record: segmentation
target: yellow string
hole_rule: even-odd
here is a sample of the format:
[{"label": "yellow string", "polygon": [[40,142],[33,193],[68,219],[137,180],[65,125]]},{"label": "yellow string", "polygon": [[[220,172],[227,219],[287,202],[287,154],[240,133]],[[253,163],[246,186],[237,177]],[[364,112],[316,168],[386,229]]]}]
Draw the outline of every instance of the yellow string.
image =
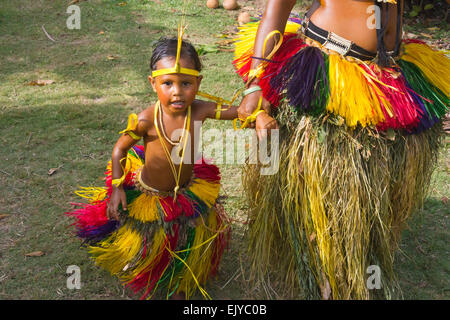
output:
[{"label": "yellow string", "polygon": [[[265,59],[270,60],[275,54],[282,44],[283,40],[283,35],[280,31],[276,30],[274,30],[268,34],[265,39],[263,45],[263,55],[264,55],[267,43],[274,35],[279,34],[280,38],[276,43],[274,47],[267,57],[265,57]],[[248,83],[249,83],[255,78],[259,78],[264,71],[265,68],[268,63],[268,61],[263,61],[256,67],[258,68],[250,70],[249,75],[247,82]]]},{"label": "yellow string", "polygon": [[[160,106],[160,102],[158,101],[155,106],[154,119],[154,124],[159,138],[167,159],[168,159],[169,164],[176,183],[176,187],[174,189],[174,202],[176,199],[177,193],[179,189],[179,182],[181,175],[182,165],[184,157],[186,147],[189,136],[188,133],[184,141],[182,152],[181,161],[179,167],[178,173],[176,172],[176,168],[171,158],[170,153],[162,138],[157,122],[157,114],[159,110]],[[191,106],[189,106],[188,109],[186,129],[185,130],[189,133],[191,114]]]},{"label": "yellow string", "polygon": [[201,287],[198,281],[190,267],[188,266],[186,262],[182,259],[174,252],[168,248],[166,246],[166,248],[171,255],[175,258],[179,259],[186,267],[190,272],[199,290],[205,299],[208,298],[206,299],[212,300],[208,293]]}]

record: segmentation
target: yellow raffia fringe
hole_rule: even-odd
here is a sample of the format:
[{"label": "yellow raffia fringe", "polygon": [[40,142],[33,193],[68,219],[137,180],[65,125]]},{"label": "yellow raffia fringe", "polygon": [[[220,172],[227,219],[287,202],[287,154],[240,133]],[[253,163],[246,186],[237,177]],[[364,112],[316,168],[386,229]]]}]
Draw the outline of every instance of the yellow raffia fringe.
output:
[{"label": "yellow raffia fringe", "polygon": [[106,196],[107,192],[107,188],[103,187],[80,187],[80,189],[74,192],[77,194],[77,195],[88,200],[91,203],[95,203],[103,200]]},{"label": "yellow raffia fringe", "polygon": [[[237,34],[235,45],[235,54],[234,58],[237,59],[241,57],[246,54],[253,52],[253,45],[256,37],[256,33],[259,25],[259,21],[258,23],[249,23],[239,27],[239,31]],[[296,33],[301,26],[293,21],[288,21],[285,29],[284,34],[291,33]],[[247,61],[240,61],[236,65],[237,69],[241,69],[242,65]]]},{"label": "yellow raffia fringe", "polygon": [[156,232],[147,248],[146,256],[142,259],[142,255],[138,255],[138,260],[132,263],[133,268],[123,270],[123,272],[120,276],[121,280],[127,283],[131,282],[138,274],[143,273],[154,268],[154,266],[158,264],[162,256],[161,254],[165,247],[166,236],[165,231],[161,226]]},{"label": "yellow raffia fringe", "polygon": [[[199,282],[197,278],[192,270],[187,263],[174,252],[172,250],[168,249],[167,249],[172,256],[176,259],[180,260],[185,266],[195,283],[197,287],[205,299],[207,299],[211,300],[211,298],[207,292],[201,287]],[[187,292],[186,297],[190,297],[192,295],[190,289],[189,291],[188,289],[184,291]],[[172,283],[173,279],[173,273],[172,276],[170,283]],[[192,288],[194,289],[195,288],[192,284]],[[179,293],[180,291],[181,290],[176,291]],[[184,286],[187,288],[187,285]]]},{"label": "yellow raffia fringe", "polygon": [[[181,292],[182,291],[186,293],[186,297],[190,297],[194,294],[197,287],[200,289],[200,284],[205,284],[211,268],[211,264],[214,242],[206,240],[211,239],[209,240],[215,239],[214,235],[221,231],[220,230],[216,231],[218,228],[217,214],[215,210],[212,210],[207,219],[207,223],[202,222],[195,228],[195,237],[192,245],[192,249],[189,253],[188,257],[185,262],[185,265],[190,267],[185,269],[178,277],[180,283],[177,292]],[[205,290],[200,290],[203,295]],[[202,217],[199,217],[200,221],[202,221]]]},{"label": "yellow raffia fringe", "polygon": [[100,243],[98,247],[91,246],[89,251],[92,255],[97,265],[98,265],[109,271],[113,275],[115,275],[123,270],[124,267],[137,255],[141,248],[142,244],[142,238],[137,232],[132,230],[128,225],[124,225],[105,240]]},{"label": "yellow raffia fringe", "polygon": [[428,45],[415,43],[411,43],[404,46],[405,51],[401,58],[403,60],[413,63],[421,70],[431,83],[437,87],[448,96],[450,95],[450,61],[443,52],[433,50]]},{"label": "yellow raffia fringe", "polygon": [[[126,159],[126,163],[124,168],[123,166],[124,173],[127,172],[134,172],[142,166],[143,164],[142,160],[136,156],[129,153],[128,152]],[[112,167],[112,165],[111,160],[109,160],[107,166],[107,171],[111,171]]]},{"label": "yellow raffia fringe", "polygon": [[[329,72],[330,98],[326,109],[334,114],[341,115],[346,121],[347,126],[354,128],[360,123],[363,127],[370,125],[376,125],[385,120],[380,103],[377,96],[383,97],[383,94],[376,85],[370,85],[372,80],[371,76],[355,63],[347,61],[336,54],[329,54]],[[389,109],[391,108],[389,102],[383,98],[383,104]]]},{"label": "yellow raffia fringe", "polygon": [[129,215],[135,219],[139,220],[143,222],[153,222],[158,220],[159,216],[157,206],[159,200],[158,196],[150,195],[144,193],[139,196],[132,202],[128,205]]},{"label": "yellow raffia fringe", "polygon": [[192,192],[204,202],[210,209],[214,205],[220,191],[220,183],[212,183],[202,179],[195,179],[189,189]]}]

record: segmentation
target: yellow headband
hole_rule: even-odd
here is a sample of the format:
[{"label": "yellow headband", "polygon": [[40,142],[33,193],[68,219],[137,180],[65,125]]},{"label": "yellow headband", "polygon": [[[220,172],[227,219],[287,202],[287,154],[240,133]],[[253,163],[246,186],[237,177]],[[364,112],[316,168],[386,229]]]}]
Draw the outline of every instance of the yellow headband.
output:
[{"label": "yellow headband", "polygon": [[180,25],[178,28],[178,35],[177,52],[176,61],[174,66],[175,67],[158,70],[152,71],[152,77],[156,77],[161,75],[172,74],[178,73],[183,74],[195,76],[199,76],[199,71],[194,69],[184,68],[180,67],[179,61],[181,50],[182,41],[184,30]]}]

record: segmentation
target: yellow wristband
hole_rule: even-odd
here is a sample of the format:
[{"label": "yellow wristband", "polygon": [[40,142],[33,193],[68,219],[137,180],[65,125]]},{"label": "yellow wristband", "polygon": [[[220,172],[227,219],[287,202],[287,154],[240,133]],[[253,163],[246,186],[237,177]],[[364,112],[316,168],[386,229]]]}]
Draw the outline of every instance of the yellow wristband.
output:
[{"label": "yellow wristband", "polygon": [[122,178],[114,179],[112,181],[112,185],[116,187],[118,187],[122,184],[125,177],[124,175]]},{"label": "yellow wristband", "polygon": [[221,111],[222,113],[221,105],[222,107],[222,102],[218,102],[217,104],[216,111],[215,119],[219,120],[220,119]]},{"label": "yellow wristband", "polygon": [[237,118],[233,120],[233,124],[234,130],[243,129],[247,127],[249,123],[256,121],[257,116],[262,113],[266,111],[265,110],[261,110],[262,102],[262,98],[261,96],[258,102],[258,106],[252,114],[243,120],[243,123],[239,126],[241,127],[237,128],[237,120],[242,121],[241,119]]}]

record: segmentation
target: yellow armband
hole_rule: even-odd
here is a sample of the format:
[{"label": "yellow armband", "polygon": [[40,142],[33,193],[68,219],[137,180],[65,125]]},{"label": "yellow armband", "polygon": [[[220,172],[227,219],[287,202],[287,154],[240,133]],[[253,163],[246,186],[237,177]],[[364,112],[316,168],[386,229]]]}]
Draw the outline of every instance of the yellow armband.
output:
[{"label": "yellow armband", "polygon": [[229,110],[229,108],[222,108],[222,104],[225,103],[229,104],[231,106],[235,98],[231,101],[226,100],[222,98],[218,97],[202,92],[198,91],[197,94],[198,95],[208,99],[211,100],[215,101],[217,104],[215,115],[215,119],[219,120],[220,118],[221,112],[224,111]]},{"label": "yellow armband", "polygon": [[138,118],[136,114],[134,113],[133,113],[129,115],[127,127],[126,129],[119,132],[121,134],[127,134],[135,140],[139,140],[143,137],[138,136],[132,131],[136,130],[138,123]]},{"label": "yellow armband", "polygon": [[266,45],[269,40],[275,35],[279,35],[279,37],[278,41],[276,41],[274,46],[272,50],[267,57],[263,57],[263,61],[255,68],[257,69],[252,69],[249,71],[247,83],[248,84],[255,78],[261,78],[262,75],[265,69],[265,68],[270,60],[275,54],[282,44],[283,40],[283,35],[280,31],[276,30],[274,30],[268,34],[265,39],[263,45],[263,56],[266,50]]}]

